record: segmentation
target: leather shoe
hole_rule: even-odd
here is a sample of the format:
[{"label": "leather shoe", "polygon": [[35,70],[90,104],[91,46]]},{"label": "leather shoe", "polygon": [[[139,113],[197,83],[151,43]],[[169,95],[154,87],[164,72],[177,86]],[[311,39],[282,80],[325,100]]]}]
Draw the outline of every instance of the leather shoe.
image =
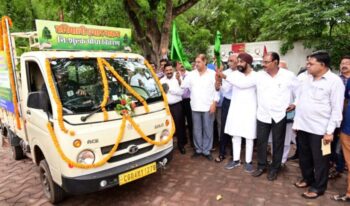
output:
[{"label": "leather shoe", "polygon": [[179,147],[179,150],[181,154],[186,154],[186,151],[184,147]]},{"label": "leather shoe", "polygon": [[210,154],[206,155],[203,156],[208,159],[210,161],[214,160],[213,159],[213,156]]},{"label": "leather shoe", "polygon": [[192,158],[196,158],[201,156],[201,153],[194,152],[192,156]]},{"label": "leather shoe", "polygon": [[267,178],[269,181],[273,181],[277,179],[277,172],[273,171],[270,171],[267,177]]},{"label": "leather shoe", "polygon": [[264,169],[256,169],[251,175],[254,177],[258,177],[262,175],[266,170]]}]

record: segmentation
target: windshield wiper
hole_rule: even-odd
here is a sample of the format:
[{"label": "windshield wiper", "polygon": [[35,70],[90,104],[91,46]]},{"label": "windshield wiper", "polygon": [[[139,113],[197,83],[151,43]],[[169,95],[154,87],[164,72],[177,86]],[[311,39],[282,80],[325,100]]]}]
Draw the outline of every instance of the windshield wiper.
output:
[{"label": "windshield wiper", "polygon": [[[97,107],[99,108],[95,110],[85,116],[83,116],[81,117],[81,121],[84,122],[93,115],[101,110],[101,107]],[[113,100],[109,102],[104,106],[107,107],[111,105],[111,104],[119,102],[119,100]]]}]

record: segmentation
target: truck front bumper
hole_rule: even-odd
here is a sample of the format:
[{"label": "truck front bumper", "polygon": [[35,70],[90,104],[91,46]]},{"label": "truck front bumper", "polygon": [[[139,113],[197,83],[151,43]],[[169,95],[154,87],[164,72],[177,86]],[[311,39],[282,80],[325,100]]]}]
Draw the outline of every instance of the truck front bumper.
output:
[{"label": "truck front bumper", "polygon": [[[162,168],[166,157],[166,162],[172,161],[172,155],[173,147],[161,151],[146,158],[145,158],[134,161],[120,166],[106,170],[96,173],[75,177],[74,178],[62,176],[62,187],[67,193],[74,194],[82,194],[94,192],[106,189],[114,186],[119,185],[118,175],[143,166],[156,161],[157,167],[158,172],[158,168]],[[101,181],[106,181],[107,183],[105,186],[101,187]]]}]

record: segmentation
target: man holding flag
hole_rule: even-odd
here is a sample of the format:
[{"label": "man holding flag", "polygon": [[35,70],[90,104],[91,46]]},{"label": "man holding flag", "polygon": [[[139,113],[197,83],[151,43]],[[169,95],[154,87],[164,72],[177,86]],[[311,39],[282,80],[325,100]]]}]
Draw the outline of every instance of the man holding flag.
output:
[{"label": "man holding flag", "polygon": [[[191,70],[192,68],[191,64],[189,63],[185,54],[178,34],[177,31],[175,23],[173,23],[172,33],[172,37],[171,54],[170,59],[173,61],[177,61],[176,69],[177,75],[181,76],[181,80],[183,81],[188,74],[190,73],[185,70]],[[189,131],[189,137],[191,145],[194,149],[193,134],[192,112],[190,103],[191,101],[190,96],[191,98],[191,93],[189,89],[187,88],[185,89],[184,90],[182,104],[183,109],[188,127]]]}]

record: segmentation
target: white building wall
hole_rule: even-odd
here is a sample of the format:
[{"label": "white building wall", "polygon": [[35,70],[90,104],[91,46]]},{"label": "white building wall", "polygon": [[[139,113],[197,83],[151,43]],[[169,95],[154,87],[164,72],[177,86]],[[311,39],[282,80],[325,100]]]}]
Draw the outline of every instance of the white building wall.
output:
[{"label": "white building wall", "polygon": [[274,51],[280,54],[280,59],[286,61],[288,66],[288,69],[292,71],[296,74],[297,74],[300,68],[305,66],[306,62],[306,56],[312,53],[312,49],[305,49],[302,43],[298,42],[294,43],[294,49],[288,51],[285,55],[281,55],[280,52],[280,48],[283,42],[279,41],[265,41],[263,42],[258,42],[246,43],[245,45],[245,49],[247,53],[254,54],[260,56],[264,55],[263,54],[264,48],[265,45],[268,52]]},{"label": "white building wall", "polygon": [[[256,59],[261,59],[264,51],[264,47],[265,45],[268,52],[274,51],[280,55],[280,59],[287,61],[288,69],[292,71],[297,74],[301,67],[304,67],[306,63],[306,56],[312,53],[312,49],[305,49],[302,43],[298,42],[294,43],[294,49],[290,50],[284,55],[280,54],[280,49],[282,42],[280,41],[264,41],[260,42],[245,43],[245,51],[250,54]],[[227,59],[228,55],[232,48],[232,44],[222,44],[221,47],[222,58],[223,60]],[[209,55],[213,55],[213,51],[214,47],[210,45],[209,51]]]}]

